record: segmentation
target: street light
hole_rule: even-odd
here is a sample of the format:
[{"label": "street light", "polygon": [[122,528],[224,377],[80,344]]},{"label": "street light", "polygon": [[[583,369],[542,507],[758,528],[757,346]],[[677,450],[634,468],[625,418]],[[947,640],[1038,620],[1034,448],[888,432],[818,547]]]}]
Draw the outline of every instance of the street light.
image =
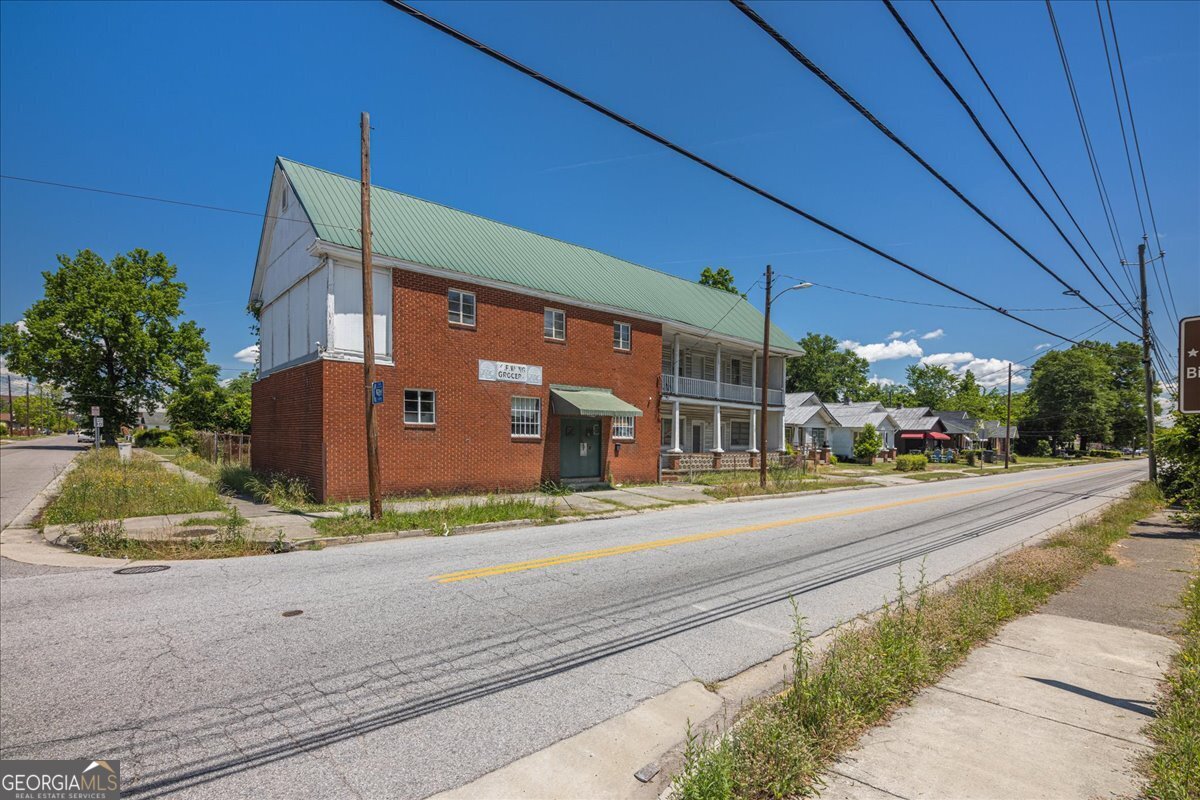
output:
[{"label": "street light", "polygon": [[770,316],[772,304],[788,291],[811,288],[813,284],[806,281],[791,286],[772,296],[773,280],[774,273],[769,263],[766,269],[765,304],[763,346],[763,358],[761,370],[761,405],[759,425],[760,466],[760,488],[765,490],[767,475],[767,424],[770,335]]}]

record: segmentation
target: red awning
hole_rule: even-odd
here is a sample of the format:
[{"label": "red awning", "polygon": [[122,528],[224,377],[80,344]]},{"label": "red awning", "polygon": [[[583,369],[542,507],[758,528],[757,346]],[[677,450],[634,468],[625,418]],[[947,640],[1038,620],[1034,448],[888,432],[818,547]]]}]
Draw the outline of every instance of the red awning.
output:
[{"label": "red awning", "polygon": [[924,439],[924,434],[917,432],[910,432],[908,433],[902,433],[900,436],[901,439]]},{"label": "red awning", "polygon": [[950,436],[944,433],[933,431],[928,433],[928,437],[938,440],[951,440]]}]

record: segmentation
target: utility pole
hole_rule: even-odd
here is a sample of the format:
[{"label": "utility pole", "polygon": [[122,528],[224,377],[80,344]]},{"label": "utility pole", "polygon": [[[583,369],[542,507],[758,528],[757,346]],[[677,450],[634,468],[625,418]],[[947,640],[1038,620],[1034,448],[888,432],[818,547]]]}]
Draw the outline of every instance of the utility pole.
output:
[{"label": "utility pole", "polygon": [[765,308],[764,319],[763,352],[760,387],[761,391],[761,405],[759,417],[760,487],[765,489],[767,481],[767,431],[769,360],[770,344],[770,320],[772,297],[773,273],[772,265],[768,264],[766,268],[765,287]]},{"label": "utility pole", "polygon": [[375,354],[374,341],[372,241],[370,211],[370,130],[369,113],[362,112],[360,121],[361,133],[361,245],[362,260],[364,388],[370,517],[374,520],[382,519],[382,510],[379,484],[378,431],[374,411]]},{"label": "utility pole", "polygon": [[1010,361],[1008,365],[1007,388],[1007,399],[1006,420],[1005,443],[1004,466],[1005,470],[1009,469],[1011,438],[1011,418],[1012,380],[1012,365]]},{"label": "utility pole", "polygon": [[1149,467],[1149,480],[1153,483],[1157,483],[1157,469],[1153,438],[1154,430],[1153,373],[1150,352],[1151,340],[1147,292],[1145,253],[1146,249],[1145,236],[1138,246],[1138,255],[1140,278],[1141,301],[1143,366],[1145,379],[1145,404],[1147,448]]}]

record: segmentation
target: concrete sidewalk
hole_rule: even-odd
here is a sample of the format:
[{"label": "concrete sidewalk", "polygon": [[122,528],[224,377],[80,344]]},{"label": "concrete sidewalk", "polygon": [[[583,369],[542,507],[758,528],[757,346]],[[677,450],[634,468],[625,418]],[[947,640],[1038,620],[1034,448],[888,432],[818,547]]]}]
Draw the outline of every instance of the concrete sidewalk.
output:
[{"label": "concrete sidewalk", "polygon": [[1178,645],[1172,638],[1183,617],[1177,602],[1200,553],[1200,538],[1160,514],[1140,523],[1111,551],[1119,563],[1094,570],[1072,589],[1054,597],[1041,612],[1008,624],[992,642],[974,651],[962,666],[922,693],[887,725],[874,729],[828,773],[823,798],[878,800],[885,798],[1081,798],[1137,796],[1143,782],[1135,762],[1151,749],[1142,730],[1153,717],[1158,683]]}]

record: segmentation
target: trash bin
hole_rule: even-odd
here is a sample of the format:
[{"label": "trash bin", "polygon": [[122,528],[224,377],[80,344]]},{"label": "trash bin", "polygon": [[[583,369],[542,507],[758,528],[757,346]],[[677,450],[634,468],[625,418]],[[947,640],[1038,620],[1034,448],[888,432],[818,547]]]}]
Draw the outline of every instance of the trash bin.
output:
[{"label": "trash bin", "polygon": [[119,460],[122,462],[127,462],[131,461],[133,444],[129,442],[119,442],[118,445]]}]

